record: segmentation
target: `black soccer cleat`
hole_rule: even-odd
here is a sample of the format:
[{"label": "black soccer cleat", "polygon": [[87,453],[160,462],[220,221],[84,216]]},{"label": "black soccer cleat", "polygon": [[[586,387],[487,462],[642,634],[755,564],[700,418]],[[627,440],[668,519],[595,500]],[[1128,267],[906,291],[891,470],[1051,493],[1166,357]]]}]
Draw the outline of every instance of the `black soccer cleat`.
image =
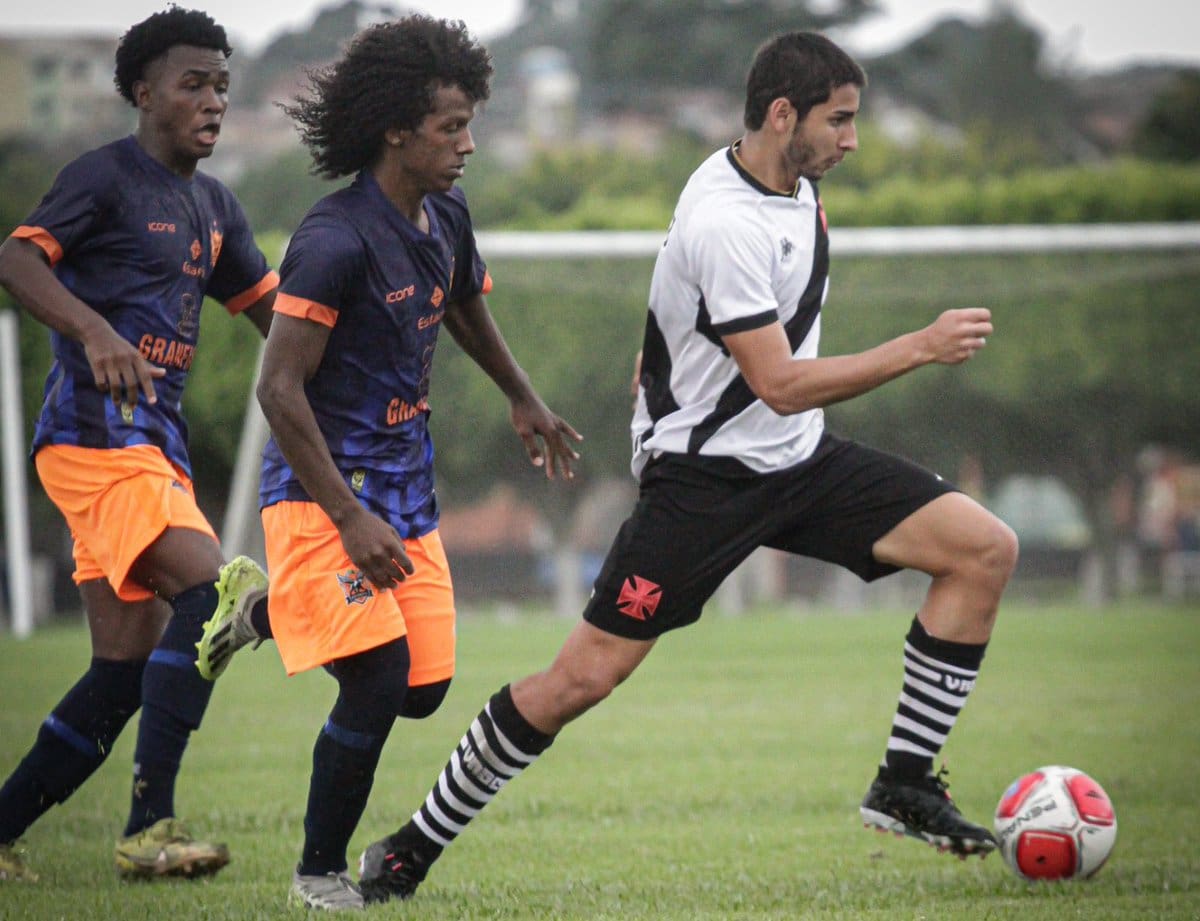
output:
[{"label": "black soccer cleat", "polygon": [[947,771],[945,767],[935,775],[931,772],[916,780],[896,777],[885,767],[881,767],[862,802],[860,811],[865,827],[912,837],[938,848],[940,852],[950,851],[963,859],[972,855],[983,857],[997,848],[997,841],[990,831],[965,819],[955,805],[948,792],[948,784],[943,778]]},{"label": "black soccer cleat", "polygon": [[361,856],[359,866],[359,888],[366,903],[384,902],[393,898],[404,900],[411,898],[428,871],[431,861],[424,860],[414,849],[401,845],[397,835],[390,835],[368,846]]}]

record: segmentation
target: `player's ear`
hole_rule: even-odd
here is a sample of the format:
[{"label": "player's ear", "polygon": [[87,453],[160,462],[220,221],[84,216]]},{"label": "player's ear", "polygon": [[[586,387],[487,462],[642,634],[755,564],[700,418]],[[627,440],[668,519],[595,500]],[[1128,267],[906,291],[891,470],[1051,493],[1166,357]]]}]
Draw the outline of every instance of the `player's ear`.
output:
[{"label": "player's ear", "polygon": [[786,97],[778,97],[768,105],[765,122],[780,133],[790,134],[796,118],[796,109]]},{"label": "player's ear", "polygon": [[384,133],[384,141],[390,147],[403,147],[406,137],[409,132],[395,128],[387,128]]},{"label": "player's ear", "polygon": [[143,78],[135,81],[131,84],[131,91],[135,106],[140,110],[148,109],[151,96],[151,88],[149,82]]}]

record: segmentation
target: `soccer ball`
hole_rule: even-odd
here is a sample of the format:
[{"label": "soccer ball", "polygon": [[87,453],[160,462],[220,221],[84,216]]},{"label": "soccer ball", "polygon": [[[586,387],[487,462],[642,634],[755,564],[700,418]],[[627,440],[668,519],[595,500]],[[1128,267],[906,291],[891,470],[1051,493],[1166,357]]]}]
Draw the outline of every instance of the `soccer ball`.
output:
[{"label": "soccer ball", "polygon": [[1001,852],[1008,866],[1027,879],[1066,879],[1091,877],[1104,865],[1114,846],[1117,828],[1115,813],[1110,799],[1098,783],[1086,773],[1070,767],[1056,765],[1042,767],[1015,780],[1002,795],[995,812],[995,829]]}]

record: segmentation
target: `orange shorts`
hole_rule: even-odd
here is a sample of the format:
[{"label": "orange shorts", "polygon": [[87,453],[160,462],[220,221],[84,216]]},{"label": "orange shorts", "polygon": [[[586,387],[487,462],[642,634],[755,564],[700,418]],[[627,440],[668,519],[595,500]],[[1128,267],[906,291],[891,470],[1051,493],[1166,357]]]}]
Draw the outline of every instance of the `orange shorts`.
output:
[{"label": "orange shorts", "polygon": [[217,541],[216,532],[196,504],[192,481],[155,446],[143,445],[113,449],[88,448],[70,445],[49,445],[38,450],[34,462],[45,491],[64,516],[74,541],[75,583],[106,578],[120,599],[133,603],[155,597],[153,592],[127,579],[130,570],[139,557],[169,526],[200,531]]},{"label": "orange shorts", "polygon": [[289,676],[406,636],[410,654],[409,686],[425,685],[453,677],[455,665],[455,609],[449,568],[438,531],[403,542],[416,571],[391,591],[380,591],[365,581],[353,579],[356,570],[344,549],[337,529],[316,502],[292,502],[277,503],[262,509],[266,555],[270,577],[269,614],[274,639]]}]

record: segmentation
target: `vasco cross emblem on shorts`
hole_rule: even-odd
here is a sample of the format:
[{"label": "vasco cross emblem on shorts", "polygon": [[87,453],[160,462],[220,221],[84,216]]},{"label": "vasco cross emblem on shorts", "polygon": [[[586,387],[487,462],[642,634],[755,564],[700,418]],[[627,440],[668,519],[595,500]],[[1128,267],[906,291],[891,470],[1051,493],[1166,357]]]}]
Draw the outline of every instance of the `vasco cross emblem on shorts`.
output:
[{"label": "vasco cross emblem on shorts", "polygon": [[347,605],[354,604],[363,605],[374,593],[365,580],[362,571],[356,568],[351,568],[344,572],[336,573],[336,577],[344,592]]},{"label": "vasco cross emblem on shorts", "polygon": [[662,586],[634,574],[623,584],[617,600],[617,608],[621,613],[638,620],[645,621],[653,616],[662,597]]}]

